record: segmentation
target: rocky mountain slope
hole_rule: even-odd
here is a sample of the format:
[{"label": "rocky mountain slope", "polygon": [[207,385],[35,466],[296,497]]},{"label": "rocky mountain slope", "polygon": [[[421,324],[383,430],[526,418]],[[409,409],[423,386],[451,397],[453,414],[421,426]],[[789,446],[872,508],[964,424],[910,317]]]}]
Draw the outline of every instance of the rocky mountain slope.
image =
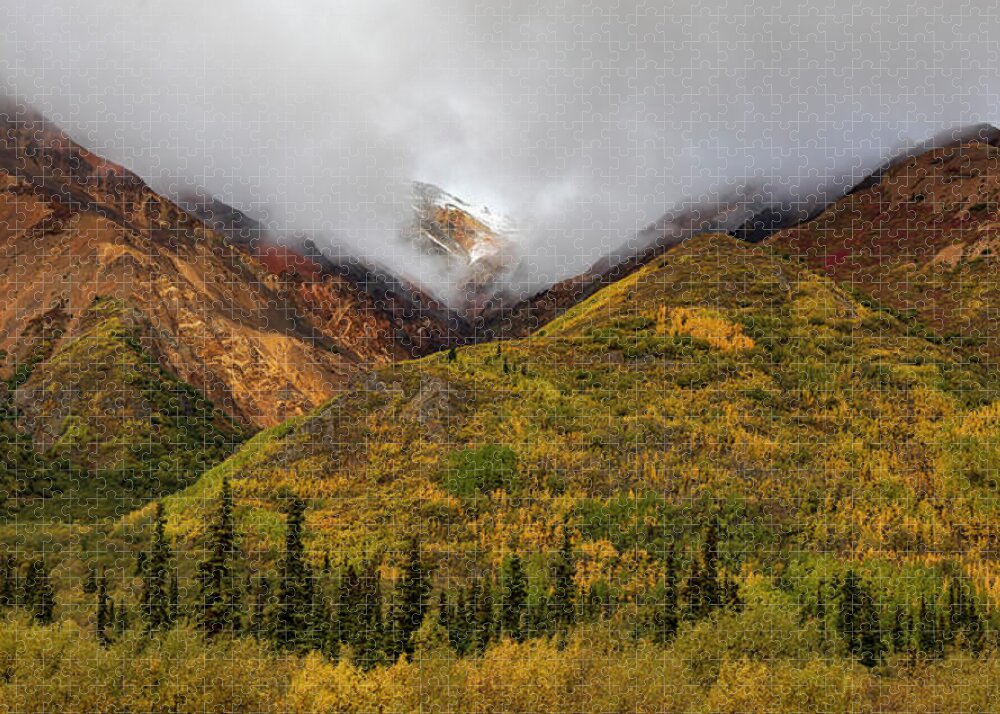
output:
[{"label": "rocky mountain slope", "polygon": [[1000,149],[996,130],[986,127],[975,141],[933,149],[894,163],[807,223],[771,237],[769,244],[844,283],[881,304],[895,309],[917,329],[963,346],[970,356],[995,362],[1000,353],[996,332],[1000,287],[995,279],[996,261],[1000,247]]},{"label": "rocky mountain slope", "polygon": [[[984,342],[974,323],[984,319],[962,314],[986,309],[976,296],[989,288],[988,272],[977,259],[992,257],[989,241],[997,210],[995,185],[1000,179],[991,157],[1000,145],[1000,129],[984,124],[946,132],[889,160],[833,203],[760,205],[737,194],[708,206],[668,213],[608,257],[579,275],[563,280],[522,301],[502,296],[486,312],[486,333],[516,337],[528,334],[603,287],[614,283],[699,232],[722,231],[751,244],[771,239],[773,245],[826,271],[837,279],[851,282],[860,293],[906,313],[919,314],[926,327],[943,335],[961,336],[966,344]],[[950,273],[943,271],[924,271],[928,266],[957,268]],[[917,183],[936,194],[926,203],[927,191],[912,189]],[[980,356],[995,355],[999,347],[979,351]],[[926,229],[932,233],[928,241],[922,240]]]},{"label": "rocky mountain slope", "polygon": [[[159,454],[143,446],[149,438],[167,438],[154,404],[174,404],[179,390],[219,416],[203,418],[205,442],[238,440],[241,432],[278,423],[328,400],[357,369],[438,350],[449,339],[454,326],[446,310],[402,286],[358,265],[338,266],[275,246],[232,243],[223,234],[148,188],[133,174],[83,149],[44,118],[23,107],[5,106],[0,112],[0,276],[0,377],[3,381],[3,482],[8,495],[38,493],[43,486],[32,483],[68,457],[72,468],[95,476],[124,469],[142,472],[147,483],[156,482]],[[159,377],[154,388],[129,368],[104,373],[109,355],[119,355],[121,346]],[[95,329],[95,307],[103,315],[111,304],[122,329]],[[134,456],[126,459],[109,444],[128,445]],[[192,469],[170,481],[178,484],[197,475]],[[79,477],[65,477],[62,486],[79,485]],[[24,471],[25,460],[38,463],[38,469]],[[139,488],[139,492],[170,490],[165,487]]]},{"label": "rocky mountain slope", "polygon": [[[164,480],[160,455],[140,445],[152,439],[171,444],[178,426],[162,428],[166,405],[186,404],[183,414],[199,413],[191,439],[217,445],[192,457],[201,465],[211,463],[247,433],[306,412],[344,390],[354,389],[368,370],[468,342],[530,335],[608,286],[629,280],[704,229],[723,229],[753,241],[779,230],[770,244],[849,284],[868,301],[895,308],[913,334],[960,343],[966,357],[993,358],[998,348],[990,330],[996,296],[989,274],[997,247],[996,131],[981,130],[969,141],[904,157],[885,167],[816,218],[789,230],[786,226],[808,216],[767,209],[747,218],[747,208],[723,203],[707,212],[692,210],[666,215],[609,259],[524,301],[503,293],[503,276],[513,265],[509,225],[432,185],[414,185],[414,221],[402,236],[455,263],[463,276],[453,309],[383,268],[354,261],[334,261],[306,239],[282,246],[265,227],[218,201],[194,200],[176,204],[150,190],[136,176],[80,147],[51,123],[21,106],[0,111],[0,274],[0,393],[7,490],[12,497],[51,491],[55,463],[84,474],[144,472],[147,483],[138,493],[162,493],[197,476],[198,466]],[[128,369],[104,370],[109,355],[126,356],[151,376],[133,380]]]}]

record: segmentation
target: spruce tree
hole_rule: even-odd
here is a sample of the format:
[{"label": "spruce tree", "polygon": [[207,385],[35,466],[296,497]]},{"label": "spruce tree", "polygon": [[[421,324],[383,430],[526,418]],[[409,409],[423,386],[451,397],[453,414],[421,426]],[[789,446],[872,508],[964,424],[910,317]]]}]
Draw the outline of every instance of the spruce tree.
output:
[{"label": "spruce tree", "polygon": [[898,653],[904,652],[908,649],[910,638],[909,618],[903,605],[898,604],[895,608],[892,627],[890,635],[890,641],[893,652]]},{"label": "spruce tree", "polygon": [[964,577],[956,577],[951,580],[949,587],[950,619],[953,639],[960,641],[961,645],[975,652],[980,651],[984,643],[985,635],[985,622],[973,593]]},{"label": "spruce tree", "polygon": [[937,617],[933,605],[928,605],[926,598],[922,595],[920,601],[917,617],[915,632],[915,649],[926,656],[936,656],[939,648]]},{"label": "spruce tree", "polygon": [[398,596],[394,616],[394,640],[391,653],[394,659],[403,653],[412,654],[412,635],[421,625],[425,616],[430,589],[430,580],[429,573],[422,561],[419,543],[415,538],[409,542],[407,562],[398,590]]},{"label": "spruce tree", "polygon": [[439,626],[447,632],[451,633],[452,620],[451,607],[448,601],[446,591],[439,591],[437,611],[438,615],[437,621]]},{"label": "spruce tree", "polygon": [[527,602],[528,584],[522,561],[519,555],[514,552],[506,561],[502,570],[501,619],[501,626],[502,632],[518,642],[523,641],[524,627],[524,613]]},{"label": "spruce tree", "polygon": [[861,664],[867,667],[874,667],[881,660],[885,647],[882,640],[879,619],[873,598],[869,590],[853,571],[849,569],[840,587],[839,598],[838,629],[843,637],[851,654],[858,658]]},{"label": "spruce tree", "polygon": [[123,599],[116,607],[115,612],[114,625],[114,629],[116,636],[120,636],[129,630],[130,621],[129,623],[128,607],[126,603]]},{"label": "spruce tree", "polygon": [[180,596],[178,574],[176,570],[172,570],[171,575],[169,597],[170,624],[175,624],[179,621],[180,611]]},{"label": "spruce tree", "polygon": [[826,580],[821,578],[817,581],[816,600],[816,606],[815,613],[819,623],[821,636],[825,640],[827,636],[827,621],[828,617],[827,610],[826,587]]},{"label": "spruce tree", "polygon": [[705,603],[711,610],[723,604],[723,590],[720,585],[719,572],[720,553],[719,544],[719,531],[718,522],[713,520],[707,528],[703,546],[702,567]]},{"label": "spruce tree", "polygon": [[349,563],[341,575],[336,603],[338,639],[340,643],[354,646],[363,641],[365,636],[361,626],[363,604],[361,589],[361,580],[354,565]]},{"label": "spruce tree", "polygon": [[96,569],[93,565],[88,567],[88,572],[83,585],[83,590],[84,594],[92,595],[97,593],[98,587],[98,577]]},{"label": "spruce tree", "polygon": [[722,605],[737,611],[741,611],[744,605],[737,581],[727,573],[724,577],[721,584]]},{"label": "spruce tree", "polygon": [[297,497],[290,500],[287,512],[284,555],[281,562],[278,601],[276,605],[274,635],[279,645],[293,649],[304,650],[312,646],[314,637],[311,631],[313,624],[313,580],[310,566],[306,563],[303,536],[305,503]]},{"label": "spruce tree", "polygon": [[234,634],[240,629],[241,621],[239,609],[241,594],[234,567],[237,552],[232,491],[229,479],[224,479],[217,510],[207,527],[206,559],[198,565],[198,579],[201,597],[199,616],[200,624],[206,636],[211,637],[224,633]]},{"label": "spruce tree", "polygon": [[29,564],[24,586],[23,602],[36,621],[42,624],[52,624],[55,606],[55,594],[48,569],[43,559],[33,559]]},{"label": "spruce tree", "polygon": [[688,617],[695,619],[707,617],[724,605],[740,606],[738,588],[734,582],[720,579],[719,566],[720,562],[719,529],[717,521],[713,520],[705,530],[700,557],[693,562],[685,587],[685,595]]},{"label": "spruce tree", "polygon": [[109,632],[113,625],[114,619],[114,605],[113,601],[109,600],[107,592],[107,580],[106,576],[103,572],[96,581],[97,602],[96,623],[96,636],[98,641],[103,645],[109,644],[111,638]]},{"label": "spruce tree", "polygon": [[249,625],[251,633],[258,638],[263,638],[267,632],[267,626],[268,616],[267,607],[270,596],[271,588],[270,582],[266,576],[261,575],[254,579],[252,588],[253,596],[253,601]]},{"label": "spruce tree", "polygon": [[475,644],[478,651],[483,652],[492,640],[495,630],[493,607],[493,577],[485,577],[480,579],[476,602],[475,615]]},{"label": "spruce tree", "polygon": [[0,607],[11,607],[17,604],[18,574],[20,566],[14,555],[9,554],[0,559]]},{"label": "spruce tree", "polygon": [[552,619],[554,624],[569,626],[575,622],[575,603],[576,587],[575,583],[576,565],[569,528],[565,527],[563,533],[563,542],[552,569],[553,592],[552,599]]},{"label": "spruce tree", "polygon": [[158,501],[155,516],[153,538],[149,552],[142,561],[142,572],[143,582],[141,602],[148,632],[153,632],[169,628],[172,624],[170,557],[170,551],[165,532],[165,517],[162,503]]},{"label": "spruce tree", "polygon": [[465,588],[459,588],[453,614],[450,619],[449,636],[452,646],[461,656],[468,652],[471,639],[471,626],[472,616]]},{"label": "spruce tree", "polygon": [[323,589],[323,583],[317,579],[315,573],[311,571],[312,585],[312,595],[310,609],[310,622],[308,630],[308,641],[303,645],[307,647],[331,654],[335,653],[337,649],[336,639],[336,624],[328,607],[328,599]]},{"label": "spruce tree", "polygon": [[359,621],[359,632],[363,639],[356,649],[358,653],[358,664],[364,669],[370,669],[379,661],[383,644],[382,595],[380,567],[379,563],[373,560],[364,567],[361,579],[361,607]]},{"label": "spruce tree", "polygon": [[672,640],[676,634],[678,629],[680,616],[678,598],[678,581],[676,557],[672,547],[665,554],[662,599],[659,603],[654,617],[655,636],[658,643],[665,644]]}]

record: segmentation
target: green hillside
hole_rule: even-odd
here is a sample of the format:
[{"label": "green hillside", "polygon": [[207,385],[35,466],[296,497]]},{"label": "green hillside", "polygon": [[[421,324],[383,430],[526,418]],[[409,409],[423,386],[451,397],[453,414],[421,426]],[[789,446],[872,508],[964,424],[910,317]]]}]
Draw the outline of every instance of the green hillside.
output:
[{"label": "green hillside", "polygon": [[963,364],[948,348],[928,341],[887,313],[865,307],[830,281],[762,249],[717,236],[703,235],[573,309],[528,340],[466,348],[377,371],[312,414],[260,435],[189,490],[168,500],[172,526],[181,534],[198,532],[202,505],[228,474],[256,552],[269,553],[279,544],[282,502],[293,493],[307,499],[314,558],[328,552],[347,558],[397,551],[410,536],[418,535],[437,566],[438,577],[466,574],[519,551],[541,563],[569,527],[582,554],[580,587],[598,586],[628,597],[649,587],[667,542],[693,545],[709,519],[720,520],[725,567],[744,576],[834,568],[858,559],[874,568],[937,567],[944,560],[976,571],[980,587],[993,586],[980,554],[990,547],[996,521],[996,378],[977,364]]},{"label": "green hillside", "polygon": [[4,385],[0,439],[0,483],[4,511],[22,521],[56,517],[90,519],[126,513],[144,502],[188,485],[194,477],[230,454],[241,438],[239,429],[192,388],[168,374],[146,350],[150,328],[139,314],[115,299],[99,299],[74,321],[57,314],[27,345],[23,355],[11,355],[13,377]]}]

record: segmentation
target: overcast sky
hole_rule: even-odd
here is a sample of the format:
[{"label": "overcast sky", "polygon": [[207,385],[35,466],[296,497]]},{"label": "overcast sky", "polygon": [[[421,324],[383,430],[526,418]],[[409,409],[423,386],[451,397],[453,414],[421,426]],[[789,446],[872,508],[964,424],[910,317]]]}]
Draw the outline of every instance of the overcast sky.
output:
[{"label": "overcast sky", "polygon": [[507,214],[520,225],[517,241],[532,283],[539,285],[578,272],[678,204],[716,200],[735,186],[748,185],[771,196],[809,202],[843,190],[892,153],[950,127],[997,120],[1000,25],[998,2],[893,0],[827,1],[521,2],[517,0],[314,2],[223,0],[82,3],[48,0],[34,3],[6,2],[0,33],[0,77],[5,91],[35,105],[88,147],[131,168],[159,190],[175,196],[195,185],[285,231],[304,233],[434,283],[449,279],[396,238],[396,225],[409,206],[409,180],[431,181],[477,205]]}]

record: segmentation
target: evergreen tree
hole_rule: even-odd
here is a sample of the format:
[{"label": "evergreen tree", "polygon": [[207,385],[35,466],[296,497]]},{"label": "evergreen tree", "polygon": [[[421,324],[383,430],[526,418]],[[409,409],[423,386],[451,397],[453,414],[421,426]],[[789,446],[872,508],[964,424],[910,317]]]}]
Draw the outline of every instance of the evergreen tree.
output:
[{"label": "evergreen tree", "polygon": [[451,633],[452,619],[451,607],[448,601],[446,592],[442,589],[439,593],[437,610],[438,616],[437,622],[439,626],[447,632]]},{"label": "evergreen tree", "polygon": [[744,605],[742,597],[739,590],[738,582],[726,573],[721,585],[722,601],[722,605],[737,611],[741,611]]},{"label": "evergreen tree", "polygon": [[654,628],[656,641],[661,644],[665,644],[672,640],[678,630],[679,622],[678,585],[677,564],[673,547],[665,554],[662,599],[657,605],[657,609],[654,616]]},{"label": "evergreen tree", "polygon": [[926,599],[922,594],[919,606],[915,632],[916,650],[927,656],[936,657],[943,648],[943,644],[939,634],[939,624],[936,609],[933,603],[928,603]]},{"label": "evergreen tree", "polygon": [[293,649],[308,649],[313,643],[314,638],[311,630],[313,623],[313,580],[311,570],[305,558],[303,535],[305,503],[300,498],[293,498],[289,504],[287,513],[284,554],[281,562],[278,601],[276,605],[274,634],[278,644]]},{"label": "evergreen tree", "polygon": [[425,616],[430,589],[429,573],[422,562],[418,540],[414,539],[410,541],[407,563],[398,591],[398,596],[394,616],[394,640],[391,653],[394,659],[403,653],[412,654],[412,635],[421,625]]},{"label": "evergreen tree", "polygon": [[365,637],[362,624],[362,612],[364,607],[362,591],[361,578],[353,564],[348,564],[343,571],[339,582],[336,600],[337,638],[339,643],[355,646],[363,642]]},{"label": "evergreen tree", "polygon": [[475,625],[474,632],[476,649],[481,652],[485,650],[493,638],[495,630],[493,607],[493,577],[485,577],[480,579],[477,591],[475,614]]},{"label": "evergreen tree", "polygon": [[11,607],[17,604],[18,577],[18,573],[20,566],[14,555],[8,554],[3,557],[0,561],[0,607]]},{"label": "evergreen tree", "polygon": [[569,529],[565,527],[563,533],[563,542],[552,569],[553,590],[552,601],[552,619],[555,624],[566,626],[573,624],[575,620],[575,603],[576,587],[575,583],[576,565]]},{"label": "evergreen tree", "polygon": [[180,596],[178,574],[176,570],[171,571],[171,578],[169,596],[169,601],[170,623],[173,624],[178,623],[180,611]]},{"label": "evergreen tree", "polygon": [[481,652],[480,648],[479,627],[478,621],[480,610],[480,602],[482,594],[482,583],[480,577],[475,577],[470,584],[467,605],[467,615],[468,647],[470,651],[477,652]]},{"label": "evergreen tree", "polygon": [[252,588],[253,596],[253,603],[250,618],[250,630],[253,635],[258,638],[264,638],[267,628],[267,606],[271,589],[270,582],[266,576],[261,575],[254,579]]},{"label": "evergreen tree", "polygon": [[83,590],[84,594],[92,595],[97,593],[98,587],[98,578],[96,568],[92,565],[88,567],[88,572],[83,585]]},{"label": "evergreen tree", "polygon": [[457,351],[456,347],[452,346],[449,350],[447,356],[447,360],[449,363],[453,363],[457,361]]},{"label": "evergreen tree", "polygon": [[978,652],[983,647],[985,636],[985,621],[974,595],[968,585],[967,580],[963,577],[955,577],[948,584],[949,598],[949,641],[955,641],[973,651]]},{"label": "evergreen tree", "polygon": [[112,628],[114,620],[114,602],[109,600],[107,592],[107,578],[103,572],[96,582],[97,600],[96,627],[96,635],[99,642],[103,645],[109,644],[110,640],[109,630]]},{"label": "evergreen tree", "polygon": [[151,632],[169,628],[173,624],[171,602],[170,551],[165,532],[165,517],[162,502],[157,502],[153,538],[149,552],[143,560],[141,569],[143,578],[142,599],[142,607],[146,622],[147,630]]},{"label": "evergreen tree", "polygon": [[897,605],[894,612],[893,623],[890,635],[890,642],[894,653],[901,653],[906,651],[909,645],[910,637],[910,632],[909,619],[905,609],[902,605]]},{"label": "evergreen tree", "polygon": [[356,646],[359,666],[365,669],[371,668],[379,661],[383,645],[384,631],[383,633],[381,576],[379,563],[372,560],[365,566],[361,579],[361,605],[360,616],[358,620],[359,632],[363,639],[360,646]]},{"label": "evergreen tree", "polygon": [[128,608],[124,600],[115,607],[114,624],[114,629],[116,636],[120,636],[129,630],[129,621]]},{"label": "evergreen tree", "polygon": [[710,615],[723,604],[726,596],[725,589],[719,578],[719,546],[717,522],[713,520],[706,529],[700,557],[694,561],[685,588],[685,597],[690,618],[699,619]]},{"label": "evergreen tree", "polygon": [[723,589],[720,585],[719,572],[720,553],[719,544],[719,533],[718,522],[713,520],[707,528],[703,544],[702,563],[703,585],[703,595],[705,603],[710,612],[719,606],[723,604]]},{"label": "evergreen tree", "polygon": [[202,629],[209,638],[222,633],[235,634],[241,626],[240,605],[241,591],[233,568],[237,553],[232,491],[229,479],[224,479],[217,511],[208,525],[207,534],[206,559],[198,565],[198,578],[201,594],[199,618]]},{"label": "evergreen tree", "polygon": [[529,602],[526,610],[528,623],[526,628],[525,637],[532,638],[551,634],[554,630],[554,622],[551,616],[553,611],[551,599],[548,595],[543,593],[538,595],[537,600]]},{"label": "evergreen tree", "polygon": [[815,613],[819,623],[821,635],[824,641],[827,636],[827,624],[828,614],[826,591],[826,581],[822,578],[817,582],[816,601],[816,609]]},{"label": "evergreen tree", "polygon": [[472,614],[464,588],[459,588],[453,614],[450,618],[449,638],[453,648],[460,654],[464,654],[468,652],[471,640],[471,628]]},{"label": "evergreen tree", "polygon": [[323,584],[311,570],[310,575],[312,582],[312,597],[310,607],[310,623],[308,629],[308,642],[304,643],[306,647],[319,650],[330,654],[335,653],[337,649],[336,624],[328,607],[328,599],[324,592]]},{"label": "evergreen tree", "polygon": [[29,563],[27,575],[25,579],[23,599],[24,605],[32,614],[35,620],[42,624],[52,624],[55,606],[55,594],[48,568],[42,559],[34,559]]},{"label": "evergreen tree", "polygon": [[508,635],[515,641],[523,641],[524,625],[524,613],[527,602],[528,584],[522,561],[519,555],[515,553],[505,560],[502,572],[502,590],[500,607],[501,611],[501,628],[503,633]]},{"label": "evergreen tree", "polygon": [[837,623],[839,632],[843,637],[851,654],[858,658],[861,664],[867,667],[873,667],[881,660],[885,647],[882,640],[879,619],[873,598],[869,590],[853,571],[849,570],[840,586],[839,599],[839,609]]}]

